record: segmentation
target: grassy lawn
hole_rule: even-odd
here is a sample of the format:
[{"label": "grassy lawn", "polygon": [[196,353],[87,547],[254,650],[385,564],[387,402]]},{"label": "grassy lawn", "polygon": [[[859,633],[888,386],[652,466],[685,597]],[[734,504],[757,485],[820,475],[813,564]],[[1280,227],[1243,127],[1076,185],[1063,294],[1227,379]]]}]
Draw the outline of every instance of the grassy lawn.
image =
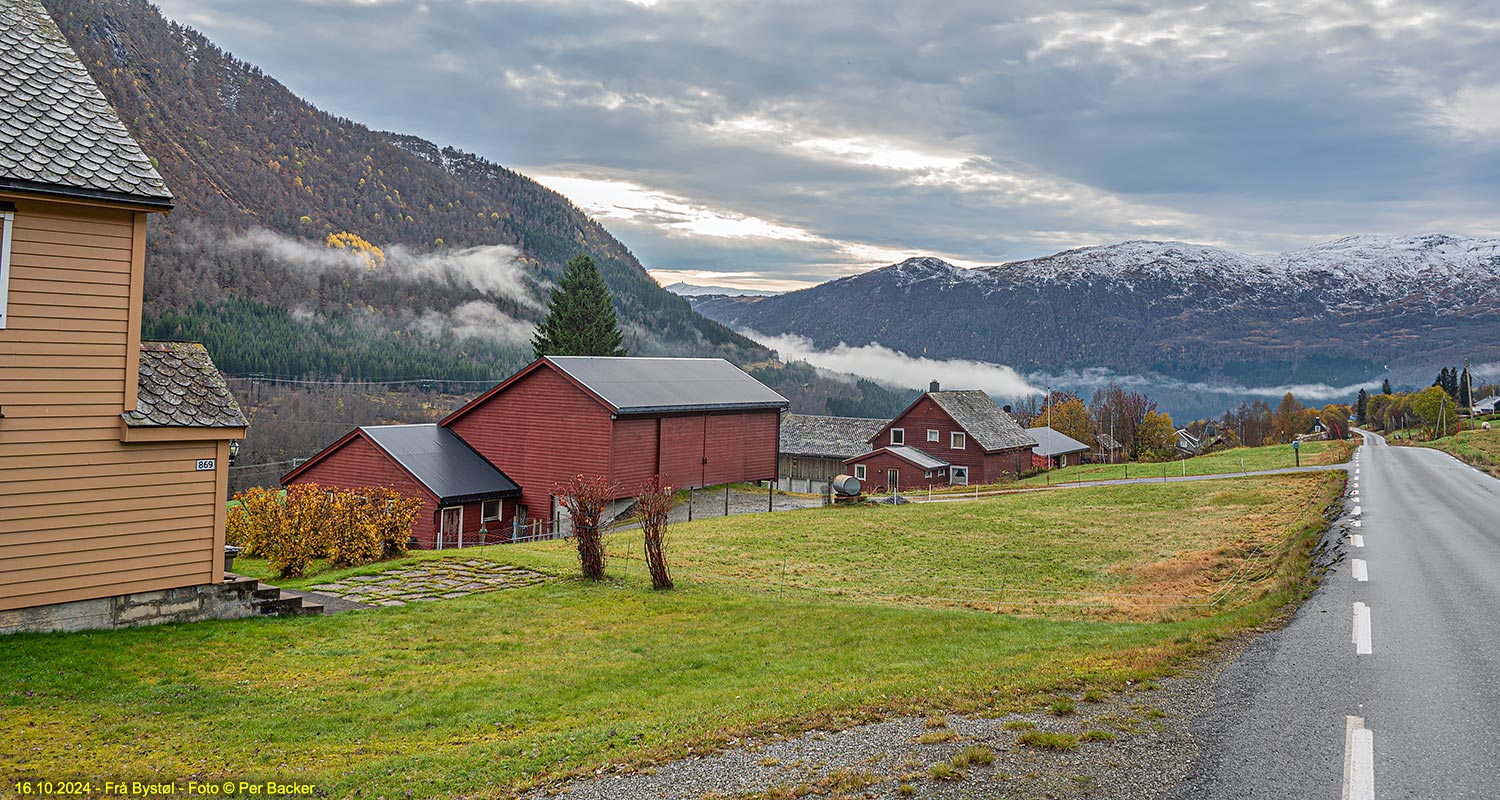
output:
[{"label": "grassy lawn", "polygon": [[[1166,476],[1229,474],[1296,467],[1296,457],[1290,443],[1251,448],[1235,448],[1184,460],[1165,463],[1127,464],[1092,464],[1066,467],[1025,479],[1013,485],[1033,486],[1080,481],[1107,480],[1126,478],[1162,477],[1164,468]],[[1344,463],[1353,455],[1350,443],[1333,441],[1304,442],[1301,447],[1301,465],[1306,466],[1324,466]]]},{"label": "grassy lawn", "polygon": [[[8,636],[0,657],[0,777],[295,779],[316,783],[327,796],[505,796],[530,785],[615,764],[639,765],[743,737],[943,708],[982,713],[1045,703],[1055,691],[1113,690],[1162,673],[1218,637],[1268,620],[1305,586],[1306,558],[1326,506],[1342,489],[1342,476],[1321,474],[1162,486],[1119,486],[899,508],[831,508],[707,520],[673,527],[669,541],[679,589],[661,594],[647,589],[635,533],[612,534],[612,581],[592,586],[572,579],[575,561],[564,541],[464,551],[561,576],[541,585],[433,603],[316,618],[250,620],[92,633]],[[1001,599],[990,592],[997,574],[1015,591],[1070,590],[1103,603],[1083,613],[1071,606],[1027,600],[1018,615],[975,611]],[[1237,574],[1246,580],[1220,604],[1163,610],[1105,596],[1118,591],[1207,595]],[[297,584],[389,568],[388,564],[315,576]],[[1258,544],[1268,556],[1243,559]]]}]

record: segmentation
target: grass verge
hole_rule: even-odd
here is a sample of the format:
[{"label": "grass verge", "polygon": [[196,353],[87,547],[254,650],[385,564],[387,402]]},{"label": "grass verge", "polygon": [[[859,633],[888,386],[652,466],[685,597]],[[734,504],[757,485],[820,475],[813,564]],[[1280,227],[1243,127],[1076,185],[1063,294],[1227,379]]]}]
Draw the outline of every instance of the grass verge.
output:
[{"label": "grass verge", "polygon": [[[893,714],[947,712],[999,714],[1035,706],[1056,695],[1149,680],[1219,637],[1267,621],[1305,586],[1308,553],[1342,481],[1335,475],[1302,475],[1198,484],[1185,496],[1178,486],[1100,488],[1067,493],[1004,497],[946,507],[823,509],[713,520],[674,527],[671,538],[679,589],[653,593],[638,563],[617,557],[605,584],[588,584],[565,577],[575,568],[565,542],[464,551],[560,576],[542,585],[427,604],[316,618],[249,620],[105,632],[9,636],[0,659],[0,738],[8,751],[0,778],[300,780],[331,796],[502,796],[565,777],[651,763],[719,746],[733,739],[854,723]],[[1160,586],[1167,576],[1195,585],[1193,570],[1222,568],[1188,553],[1238,551],[1254,540],[1266,554],[1245,572],[1244,588],[1216,606],[1144,623],[1127,604],[1086,620],[1042,609],[1031,618],[980,612],[938,599],[1009,555],[1018,575],[1057,586]],[[811,589],[767,586],[786,569]],[[636,549],[633,533],[610,537],[618,556]],[[301,583],[390,568],[387,563],[317,576]],[[911,578],[926,574],[941,586],[913,595]],[[1165,503],[1174,513],[1135,521]],[[422,552],[403,561],[452,556]],[[870,594],[832,591],[857,584]]]}]

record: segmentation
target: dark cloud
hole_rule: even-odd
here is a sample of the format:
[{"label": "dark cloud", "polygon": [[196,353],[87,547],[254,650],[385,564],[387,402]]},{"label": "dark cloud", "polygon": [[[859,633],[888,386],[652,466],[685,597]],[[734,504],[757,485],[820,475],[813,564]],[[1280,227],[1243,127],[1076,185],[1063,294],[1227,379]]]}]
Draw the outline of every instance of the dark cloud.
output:
[{"label": "dark cloud", "polygon": [[376,127],[410,132],[477,152],[559,187],[597,215],[655,270],[757,273],[769,279],[816,281],[921,251],[984,264],[1128,238],[1178,238],[1266,252],[1362,231],[1496,233],[1486,215],[1500,184],[1500,62],[1492,58],[1500,29],[1482,3],[1277,0],[1251,3],[1007,2],[697,2],[410,0],[162,0],[165,13],[198,28],[322,107]]}]

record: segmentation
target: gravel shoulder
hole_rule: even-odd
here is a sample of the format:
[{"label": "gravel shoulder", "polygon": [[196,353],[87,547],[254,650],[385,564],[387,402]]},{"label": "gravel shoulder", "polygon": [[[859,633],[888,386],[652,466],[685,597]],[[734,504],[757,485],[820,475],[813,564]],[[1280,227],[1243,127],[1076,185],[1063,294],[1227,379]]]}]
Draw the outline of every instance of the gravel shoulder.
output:
[{"label": "gravel shoulder", "polygon": [[[582,800],[631,800],[648,797],[669,800],[715,798],[834,796],[865,798],[1115,798],[1130,800],[1162,797],[1187,776],[1199,754],[1191,732],[1192,721],[1213,707],[1218,677],[1256,637],[1252,632],[1220,643],[1215,651],[1184,665],[1177,675],[1135,686],[1092,703],[1076,697],[1074,713],[1059,717],[1046,710],[994,718],[951,715],[940,718],[904,717],[837,731],[815,730],[799,736],[747,740],[729,750],[668,763],[652,768],[551,785],[527,795],[532,798],[561,795]],[[1093,730],[1094,741],[1079,741],[1071,751],[1046,750],[1020,743],[1018,737],[1030,730],[1080,737]],[[964,763],[963,753],[977,747],[989,750],[991,763]]]}]

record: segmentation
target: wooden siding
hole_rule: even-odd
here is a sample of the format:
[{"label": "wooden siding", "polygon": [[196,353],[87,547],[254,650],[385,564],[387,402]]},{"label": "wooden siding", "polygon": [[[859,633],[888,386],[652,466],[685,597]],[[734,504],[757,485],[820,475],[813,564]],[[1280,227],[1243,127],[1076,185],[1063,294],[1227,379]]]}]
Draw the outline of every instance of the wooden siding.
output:
[{"label": "wooden siding", "polygon": [[544,366],[534,370],[447,426],[521,487],[530,518],[549,519],[553,488],[579,474],[610,477],[613,433],[609,410],[552,368]]},{"label": "wooden siding", "polygon": [[986,454],[982,479],[976,478],[979,473],[971,474],[970,483],[993,483],[1015,478],[1022,472],[1030,468],[1032,453],[1028,446]]},{"label": "wooden siding", "polygon": [[656,417],[617,419],[613,426],[613,457],[612,482],[624,491],[633,493],[659,471],[660,439],[661,419]]},{"label": "wooden siding", "polygon": [[659,460],[663,480],[673,486],[682,488],[706,486],[705,477],[704,452],[706,444],[707,415],[662,417],[661,450]]},{"label": "wooden siding", "polygon": [[413,538],[431,548],[435,539],[439,499],[401,467],[382,450],[361,435],[355,435],[334,451],[320,459],[298,475],[290,484],[316,484],[320,486],[354,490],[378,487],[390,487],[405,495],[422,499],[423,505],[416,517],[413,527]]},{"label": "wooden siding", "polygon": [[779,464],[779,477],[801,480],[828,481],[841,474],[851,474],[841,459],[832,458],[822,458],[781,454]]},{"label": "wooden siding", "polygon": [[[17,196],[13,235],[8,327],[0,332],[0,482],[0,610],[222,581],[223,492],[227,483],[227,443],[219,440],[122,444],[120,414],[133,406],[139,344],[140,294],[144,276],[145,212],[86,205],[38,201]],[[199,472],[194,467],[200,459],[217,459],[215,470]]]},{"label": "wooden siding", "polygon": [[[960,426],[929,397],[924,396],[907,411],[881,430],[871,441],[872,447],[877,448],[890,445],[890,429],[901,428],[905,430],[905,444],[955,465],[970,467],[970,483],[990,482],[987,460],[983,450],[964,429]],[[951,434],[955,432],[965,432],[964,448],[958,450],[951,447]],[[927,430],[938,430],[938,442],[927,442]]]},{"label": "wooden siding", "polygon": [[866,477],[862,482],[866,491],[883,492],[889,490],[889,470],[898,469],[899,491],[915,490],[948,485],[950,477],[946,468],[923,469],[910,462],[889,453],[879,451],[853,458],[847,469],[848,474],[855,474],[854,464],[863,464],[866,469]]}]

